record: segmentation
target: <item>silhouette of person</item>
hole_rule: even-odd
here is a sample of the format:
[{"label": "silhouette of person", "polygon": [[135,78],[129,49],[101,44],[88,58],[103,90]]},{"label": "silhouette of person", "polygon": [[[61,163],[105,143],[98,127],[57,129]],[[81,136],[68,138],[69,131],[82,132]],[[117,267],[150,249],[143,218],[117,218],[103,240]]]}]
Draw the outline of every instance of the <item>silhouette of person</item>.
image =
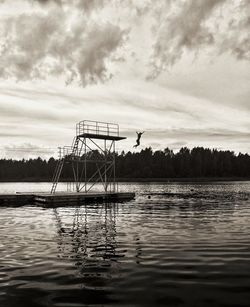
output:
[{"label": "silhouette of person", "polygon": [[144,132],[145,131],[141,132],[137,132],[136,131],[137,135],[136,145],[132,146],[135,148],[139,146],[140,145],[140,141],[141,137]]}]

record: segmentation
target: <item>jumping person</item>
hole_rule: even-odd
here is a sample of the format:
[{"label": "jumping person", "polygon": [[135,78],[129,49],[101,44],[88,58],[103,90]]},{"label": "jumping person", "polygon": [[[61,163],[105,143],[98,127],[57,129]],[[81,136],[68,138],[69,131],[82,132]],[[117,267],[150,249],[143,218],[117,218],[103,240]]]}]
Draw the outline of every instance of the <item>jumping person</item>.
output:
[{"label": "jumping person", "polygon": [[145,131],[141,132],[137,132],[136,131],[137,135],[136,145],[132,146],[135,148],[139,146],[140,145],[140,141],[141,137],[144,132]]}]

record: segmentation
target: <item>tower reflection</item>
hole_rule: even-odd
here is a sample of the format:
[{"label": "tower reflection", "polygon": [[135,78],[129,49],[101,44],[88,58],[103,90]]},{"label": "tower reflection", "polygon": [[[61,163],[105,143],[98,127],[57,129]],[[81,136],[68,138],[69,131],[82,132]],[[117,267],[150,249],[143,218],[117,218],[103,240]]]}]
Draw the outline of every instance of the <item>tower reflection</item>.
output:
[{"label": "tower reflection", "polygon": [[116,218],[118,207],[116,203],[106,203],[102,204],[87,204],[80,207],[72,208],[53,208],[56,222],[57,233],[56,237],[58,246],[58,257],[75,260],[76,265],[83,268],[93,265],[98,267],[102,265],[106,267],[118,258],[123,257],[126,251],[117,250],[116,233]]},{"label": "tower reflection", "polygon": [[[71,273],[66,282],[73,287],[61,294],[66,302],[75,303],[90,305],[111,304],[117,300],[112,296],[112,291],[116,282],[113,280],[120,277],[120,264],[117,259],[124,256],[126,251],[117,247],[116,219],[118,210],[118,205],[113,203],[105,203],[101,204],[86,204],[80,207],[70,208],[57,208],[53,209],[56,223],[56,239],[58,251],[58,257],[69,264]],[[77,291],[74,285],[77,285]]]}]

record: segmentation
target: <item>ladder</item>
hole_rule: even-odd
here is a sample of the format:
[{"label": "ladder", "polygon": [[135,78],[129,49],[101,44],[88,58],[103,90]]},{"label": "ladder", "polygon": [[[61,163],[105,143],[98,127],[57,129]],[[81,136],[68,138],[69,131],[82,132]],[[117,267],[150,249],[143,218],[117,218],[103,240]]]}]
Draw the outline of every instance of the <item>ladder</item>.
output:
[{"label": "ladder", "polygon": [[78,154],[78,150],[79,138],[77,137],[75,137],[72,144],[72,151],[71,155],[74,156],[76,156]]},{"label": "ladder", "polygon": [[[65,153],[64,153],[62,158],[59,159],[53,176],[52,182],[53,182],[51,190],[51,194],[55,193],[58,183],[63,167],[66,156]],[[77,137],[75,137],[72,144],[70,156],[73,158],[78,155],[78,150],[79,138]]]},{"label": "ladder", "polygon": [[64,163],[64,158],[63,158],[59,160],[58,161],[53,177],[52,182],[53,182],[51,190],[51,194],[55,193],[56,188],[60,177],[61,173]]}]

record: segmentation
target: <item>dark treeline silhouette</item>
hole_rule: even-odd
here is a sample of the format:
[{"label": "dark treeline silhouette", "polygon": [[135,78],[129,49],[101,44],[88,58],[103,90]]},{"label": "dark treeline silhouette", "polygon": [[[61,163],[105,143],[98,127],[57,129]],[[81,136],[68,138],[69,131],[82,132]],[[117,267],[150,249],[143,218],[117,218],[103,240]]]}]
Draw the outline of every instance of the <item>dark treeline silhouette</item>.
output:
[{"label": "dark treeline silhouette", "polygon": [[[187,148],[182,148],[176,153],[169,149],[154,151],[150,148],[143,149],[139,152],[122,152],[120,155],[116,154],[116,174],[117,178],[128,180],[141,178],[145,179],[156,178],[181,178],[238,177],[250,177],[250,156],[247,154],[236,154],[231,151],[221,151],[214,149],[213,150],[201,147],[196,147],[191,150]],[[33,181],[50,181],[56,166],[57,160],[53,158],[46,160],[39,158],[35,159],[24,160],[0,159],[0,181]],[[67,164],[62,175],[62,179],[66,180],[72,178],[72,169],[70,164]],[[89,170],[91,173],[91,165]]]}]

